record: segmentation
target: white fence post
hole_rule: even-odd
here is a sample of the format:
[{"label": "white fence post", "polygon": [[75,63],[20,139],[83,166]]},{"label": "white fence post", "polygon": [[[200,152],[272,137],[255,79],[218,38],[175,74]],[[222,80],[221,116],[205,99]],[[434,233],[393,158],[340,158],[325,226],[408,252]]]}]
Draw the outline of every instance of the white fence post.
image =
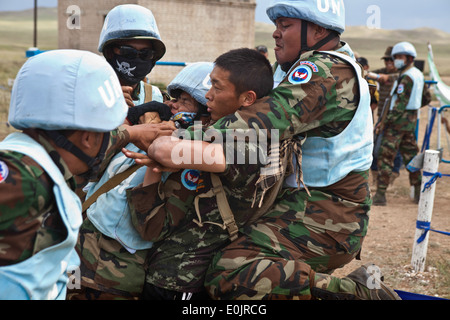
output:
[{"label": "white fence post", "polygon": [[[432,179],[432,176],[423,176],[422,180],[420,197],[418,209],[418,216],[417,221],[426,222],[430,223],[432,216],[434,202],[436,183],[433,183],[430,188],[428,188],[423,192],[424,185]],[[428,233],[423,241],[420,243],[416,242],[426,230],[420,229],[416,229],[415,233],[412,256],[411,263],[412,266],[416,272],[423,272],[425,268],[425,263],[427,252],[428,241],[429,233]],[[435,150],[426,150],[425,153],[423,167],[423,172],[427,172],[433,174],[438,172],[439,162],[439,152]]]}]

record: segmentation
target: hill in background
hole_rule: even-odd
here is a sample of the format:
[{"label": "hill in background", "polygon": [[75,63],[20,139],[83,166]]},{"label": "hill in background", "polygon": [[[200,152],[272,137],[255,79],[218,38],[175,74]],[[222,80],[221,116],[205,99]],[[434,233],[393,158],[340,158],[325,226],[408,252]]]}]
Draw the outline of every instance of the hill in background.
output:
[{"label": "hill in background", "polygon": [[[368,58],[371,69],[383,67],[383,63],[379,58],[384,54],[386,47],[401,41],[409,41],[414,44],[418,52],[418,59],[427,60],[427,43],[431,42],[435,57],[435,61],[441,75],[450,77],[450,34],[440,30],[428,28],[423,28],[411,30],[395,30],[371,29],[361,26],[349,26],[342,37],[359,55]],[[3,57],[3,61],[6,65],[20,53],[24,59],[24,51],[33,45],[33,10],[12,12],[0,12],[0,53]],[[38,46],[41,50],[56,49],[58,44],[57,8],[38,8]],[[275,27],[271,24],[256,22],[255,27],[255,45],[265,44],[269,49],[269,59],[275,63],[275,57],[273,52],[274,42],[272,35]],[[425,68],[425,74],[428,75],[428,67],[426,63]],[[0,83],[6,79],[0,75]],[[6,71],[4,66],[0,66],[0,70]]]}]

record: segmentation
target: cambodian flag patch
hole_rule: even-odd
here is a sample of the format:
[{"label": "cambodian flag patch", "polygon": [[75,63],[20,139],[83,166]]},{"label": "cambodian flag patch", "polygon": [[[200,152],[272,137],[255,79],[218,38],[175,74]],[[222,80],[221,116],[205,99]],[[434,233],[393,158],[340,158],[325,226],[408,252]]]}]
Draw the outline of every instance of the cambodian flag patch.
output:
[{"label": "cambodian flag patch", "polygon": [[289,82],[295,85],[296,84],[301,84],[309,82],[312,76],[312,71],[309,66],[303,65],[299,66],[293,70],[289,76]]},{"label": "cambodian flag patch", "polygon": [[0,161],[0,183],[1,183],[6,180],[7,176],[8,176],[9,172],[8,166],[2,161]]},{"label": "cambodian flag patch", "polygon": [[200,171],[192,169],[186,169],[182,172],[181,177],[181,179],[183,186],[189,190],[196,190],[199,182],[200,176]]}]

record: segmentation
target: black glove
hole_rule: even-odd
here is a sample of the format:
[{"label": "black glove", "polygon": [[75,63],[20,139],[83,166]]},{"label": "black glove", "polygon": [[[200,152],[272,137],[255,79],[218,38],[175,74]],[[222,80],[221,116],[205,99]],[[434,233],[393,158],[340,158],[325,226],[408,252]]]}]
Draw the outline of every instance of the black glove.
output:
[{"label": "black glove", "polygon": [[172,113],[170,107],[163,103],[161,103],[156,101],[152,101],[147,103],[129,108],[128,111],[127,120],[133,125],[137,124],[141,116],[147,112],[158,112],[159,116],[162,121],[167,121],[171,119]]}]

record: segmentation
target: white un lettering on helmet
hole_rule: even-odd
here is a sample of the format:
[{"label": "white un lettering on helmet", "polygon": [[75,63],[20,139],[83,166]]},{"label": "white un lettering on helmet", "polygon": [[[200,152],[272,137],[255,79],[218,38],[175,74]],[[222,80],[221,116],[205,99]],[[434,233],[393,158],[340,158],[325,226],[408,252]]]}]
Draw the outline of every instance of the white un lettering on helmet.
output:
[{"label": "white un lettering on helmet", "polygon": [[[117,81],[118,80],[114,81],[114,76],[110,76],[110,79],[105,81],[103,86],[99,86],[98,88],[98,92],[99,92],[102,99],[107,107],[109,108],[113,107],[119,97],[121,96],[122,92],[121,88]],[[106,92],[105,90],[106,87]]]},{"label": "white un lettering on helmet", "polygon": [[329,12],[330,8],[332,9],[333,14],[338,14],[336,15],[341,16],[341,8],[344,9],[344,4],[342,0],[317,0],[317,7],[320,12],[325,13]]},{"label": "white un lettering on helmet", "polygon": [[202,83],[204,87],[210,89],[212,86],[210,78],[210,73],[208,73],[205,77]]}]

